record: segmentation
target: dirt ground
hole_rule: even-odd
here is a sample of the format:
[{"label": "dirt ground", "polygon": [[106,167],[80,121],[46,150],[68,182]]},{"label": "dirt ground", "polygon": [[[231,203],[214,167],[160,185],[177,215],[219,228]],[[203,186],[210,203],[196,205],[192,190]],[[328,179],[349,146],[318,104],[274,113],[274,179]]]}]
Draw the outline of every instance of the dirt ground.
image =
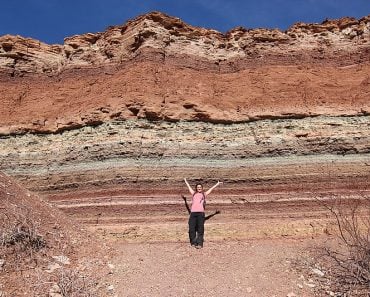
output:
[{"label": "dirt ground", "polygon": [[147,296],[257,296],[283,297],[288,296],[315,296],[312,281],[295,269],[295,264],[305,257],[307,250],[313,245],[313,241],[308,239],[277,239],[273,240],[219,241],[205,242],[204,248],[197,250],[185,242],[173,243],[130,243],[117,241],[113,244],[118,255],[111,262],[112,272],[110,276],[114,289],[110,295],[122,297]]},{"label": "dirt ground", "polygon": [[[94,234],[114,252],[107,258],[111,272],[106,278],[107,296],[127,297],[146,296],[217,296],[294,297],[329,296],[323,291],[319,291],[320,284],[312,273],[315,263],[312,257],[316,246],[322,246],[335,237],[335,226],[333,220],[323,203],[334,203],[326,198],[321,202],[310,199],[286,199],[270,201],[251,202],[240,199],[227,203],[221,197],[210,201],[206,214],[212,214],[217,208],[220,213],[205,223],[205,244],[203,249],[198,250],[190,246],[187,240],[187,222],[188,216],[182,199],[163,194],[159,196],[149,196],[145,193],[133,201],[129,194],[121,193],[100,198],[99,203],[95,203],[94,196],[88,192],[71,198],[67,195],[53,196],[51,200],[55,203],[70,217],[82,224],[89,231]],[[351,190],[340,195],[353,199]]]}]

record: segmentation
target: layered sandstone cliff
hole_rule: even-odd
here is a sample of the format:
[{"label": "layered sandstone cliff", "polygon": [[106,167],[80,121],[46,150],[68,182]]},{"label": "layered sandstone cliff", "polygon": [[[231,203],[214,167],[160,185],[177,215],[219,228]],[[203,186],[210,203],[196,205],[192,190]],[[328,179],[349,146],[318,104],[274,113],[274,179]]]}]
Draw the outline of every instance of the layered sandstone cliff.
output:
[{"label": "layered sandstone cliff", "polygon": [[276,30],[236,28],[225,34],[216,31],[193,27],[184,23],[180,20],[160,13],[152,13],[140,17],[121,26],[110,27],[103,33],[91,33],[66,38],[64,45],[48,45],[38,41],[10,35],[0,37],[0,93],[2,100],[0,126],[0,134],[35,132],[53,132],[82,127],[86,125],[94,126],[113,119],[141,119],[174,121],[183,120],[192,120],[223,123],[242,122],[270,118],[292,118],[322,115],[354,115],[369,114],[370,80],[370,16],[360,19],[346,18],[331,21],[327,20],[320,24],[296,24],[285,32]]},{"label": "layered sandstone cliff", "polygon": [[[124,224],[128,228],[136,228],[139,221],[159,229],[161,222],[183,222],[185,213],[180,194],[186,192],[183,182],[184,176],[193,182],[207,181],[206,188],[220,178],[226,183],[209,201],[210,210],[222,207],[225,228],[231,237],[246,226],[245,221],[248,216],[274,218],[278,215],[296,219],[304,230],[311,230],[312,222],[306,218],[327,216],[316,205],[315,199],[338,197],[358,199],[369,195],[370,155],[370,15],[359,20],[351,18],[325,21],[321,24],[296,24],[286,31],[236,28],[225,34],[188,25],[178,19],[159,13],[151,13],[128,22],[122,26],[110,27],[104,33],[87,34],[66,38],[64,45],[48,45],[34,40],[11,36],[0,36],[0,169],[16,177],[28,188],[41,193],[72,215],[85,222],[92,224],[99,222]],[[234,221],[236,227],[230,230],[229,221]]]}]

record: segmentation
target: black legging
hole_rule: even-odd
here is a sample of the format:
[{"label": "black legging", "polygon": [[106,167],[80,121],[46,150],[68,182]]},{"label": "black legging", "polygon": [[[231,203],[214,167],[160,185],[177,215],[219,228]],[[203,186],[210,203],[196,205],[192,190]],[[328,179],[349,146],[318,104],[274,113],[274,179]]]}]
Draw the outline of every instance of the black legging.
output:
[{"label": "black legging", "polygon": [[204,212],[191,212],[189,219],[189,236],[190,242],[192,245],[196,245],[203,246],[204,236],[204,228],[205,216]]}]

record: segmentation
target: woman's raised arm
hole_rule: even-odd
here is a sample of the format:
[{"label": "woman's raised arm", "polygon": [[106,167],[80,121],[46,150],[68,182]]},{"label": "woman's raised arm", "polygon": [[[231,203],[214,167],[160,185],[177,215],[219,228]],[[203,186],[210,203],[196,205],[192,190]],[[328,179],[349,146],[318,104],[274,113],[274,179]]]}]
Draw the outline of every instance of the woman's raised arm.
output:
[{"label": "woman's raised arm", "polygon": [[224,182],[222,182],[218,181],[216,184],[207,191],[205,193],[206,196],[210,194],[213,190],[214,189],[218,186]]},{"label": "woman's raised arm", "polygon": [[194,195],[195,192],[192,188],[187,181],[187,180],[185,177],[184,180],[188,188],[190,193],[192,194],[190,195]]}]

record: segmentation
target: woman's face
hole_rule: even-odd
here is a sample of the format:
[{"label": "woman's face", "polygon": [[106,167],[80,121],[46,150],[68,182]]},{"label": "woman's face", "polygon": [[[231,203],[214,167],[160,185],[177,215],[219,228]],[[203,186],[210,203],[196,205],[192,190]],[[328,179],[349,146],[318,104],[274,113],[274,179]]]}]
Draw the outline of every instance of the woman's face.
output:
[{"label": "woman's face", "polygon": [[197,185],[196,188],[197,192],[199,192],[199,193],[203,191],[203,189],[202,185]]}]

